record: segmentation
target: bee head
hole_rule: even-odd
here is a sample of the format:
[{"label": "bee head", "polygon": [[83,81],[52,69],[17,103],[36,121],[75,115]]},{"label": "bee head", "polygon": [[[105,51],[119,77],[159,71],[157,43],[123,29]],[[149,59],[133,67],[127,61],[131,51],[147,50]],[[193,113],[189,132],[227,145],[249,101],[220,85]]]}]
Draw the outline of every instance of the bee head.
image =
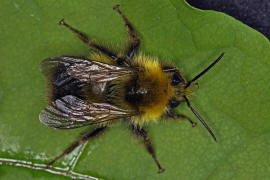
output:
[{"label": "bee head", "polygon": [[181,102],[185,101],[184,96],[188,97],[189,98],[192,94],[192,87],[194,83],[191,84],[187,87],[188,82],[181,74],[177,68],[174,68],[174,72],[171,72],[170,77],[170,85],[175,88],[175,93],[174,97],[172,97],[169,101],[169,106],[170,108],[174,108],[178,106]]},{"label": "bee head", "polygon": [[197,111],[191,106],[189,101],[189,97],[192,93],[190,86],[191,87],[197,84],[195,81],[211,69],[216,63],[220,61],[224,54],[223,52],[216,60],[205,69],[197,75],[192,79],[188,81],[186,81],[177,68],[175,68],[167,69],[167,72],[172,72],[171,81],[171,85],[175,87],[177,89],[174,97],[170,99],[168,104],[170,108],[174,108],[178,106],[184,100],[189,108],[200,121],[208,131],[216,142],[216,138],[215,136],[203,119],[201,117]]},{"label": "bee head", "polygon": [[163,72],[164,72],[168,73],[169,85],[174,89],[174,93],[172,98],[169,100],[168,105],[169,108],[176,108],[181,102],[185,101],[184,96],[190,97],[192,93],[191,86],[185,88],[188,82],[179,71],[176,67],[170,66],[163,66],[162,68]]}]

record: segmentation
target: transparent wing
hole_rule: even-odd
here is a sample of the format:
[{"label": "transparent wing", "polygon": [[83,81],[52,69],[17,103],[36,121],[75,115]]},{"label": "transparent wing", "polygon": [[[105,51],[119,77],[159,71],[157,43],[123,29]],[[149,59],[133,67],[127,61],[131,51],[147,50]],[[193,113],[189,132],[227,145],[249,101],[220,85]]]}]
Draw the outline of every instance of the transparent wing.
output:
[{"label": "transparent wing", "polygon": [[63,129],[68,129],[77,128],[93,124],[99,124],[116,119],[126,117],[134,116],[134,112],[126,110],[121,109],[115,106],[105,103],[90,103],[82,100],[72,95],[68,95],[54,101],[40,113],[39,118],[42,123],[49,127]]},{"label": "transparent wing", "polygon": [[69,76],[70,76],[77,79],[82,82],[106,82],[111,81],[122,76],[132,74],[132,70],[130,68],[126,67],[121,67],[110,64],[108,64],[93,60],[90,60],[86,58],[75,57],[61,56],[55,56],[57,57],[52,57],[45,60],[41,62],[41,72],[46,76],[50,76],[51,73],[59,70],[60,69],[65,70]]}]

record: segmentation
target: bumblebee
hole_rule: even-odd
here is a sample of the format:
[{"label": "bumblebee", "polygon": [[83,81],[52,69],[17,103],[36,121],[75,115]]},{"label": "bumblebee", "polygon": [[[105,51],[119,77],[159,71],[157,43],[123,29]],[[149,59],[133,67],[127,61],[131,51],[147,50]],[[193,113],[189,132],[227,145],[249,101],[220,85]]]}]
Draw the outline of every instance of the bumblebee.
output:
[{"label": "bumblebee", "polygon": [[120,10],[117,4],[113,9],[121,15],[130,38],[129,44],[126,48],[124,55],[120,55],[88,38],[85,34],[74,28],[62,20],[59,23],[70,30],[94,52],[87,58],[81,57],[59,56],[48,58],[41,62],[41,72],[47,77],[48,81],[47,95],[50,103],[39,115],[40,121],[48,127],[60,129],[68,129],[77,128],[90,125],[97,125],[94,129],[81,136],[67,148],[58,156],[48,163],[50,167],[54,162],[71,152],[77,147],[103,132],[113,123],[118,119],[124,119],[129,122],[129,126],[131,130],[138,138],[142,139],[147,150],[151,155],[161,174],[164,170],[157,159],[154,149],[145,129],[142,127],[147,123],[157,121],[161,118],[186,119],[194,126],[196,125],[190,118],[184,115],[173,113],[172,109],[176,108],[181,102],[185,102],[191,110],[216,141],[216,137],[201,117],[193,108],[190,104],[189,99],[192,93],[192,86],[196,85],[195,81],[204,74],[218,62],[223,57],[223,53],[208,67],[192,79],[187,81],[175,66],[167,65],[158,60],[158,58],[146,56],[138,52],[140,43],[140,39],[133,26],[126,17]]}]

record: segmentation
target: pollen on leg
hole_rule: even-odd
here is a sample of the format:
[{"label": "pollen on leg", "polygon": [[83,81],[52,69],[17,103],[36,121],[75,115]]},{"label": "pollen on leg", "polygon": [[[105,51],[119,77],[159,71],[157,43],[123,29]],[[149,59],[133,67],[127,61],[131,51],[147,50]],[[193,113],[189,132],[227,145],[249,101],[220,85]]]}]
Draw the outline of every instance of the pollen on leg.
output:
[{"label": "pollen on leg", "polygon": [[60,25],[64,25],[65,24],[64,19],[61,19],[59,22]]}]

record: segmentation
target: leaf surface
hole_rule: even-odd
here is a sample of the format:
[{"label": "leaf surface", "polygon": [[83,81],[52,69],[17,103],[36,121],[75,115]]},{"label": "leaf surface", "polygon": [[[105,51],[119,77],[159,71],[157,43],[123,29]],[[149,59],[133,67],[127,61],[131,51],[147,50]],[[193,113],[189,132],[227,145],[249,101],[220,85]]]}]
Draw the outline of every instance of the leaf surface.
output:
[{"label": "leaf surface", "polygon": [[[64,17],[66,22],[88,34],[92,38],[107,45],[120,48],[124,47],[127,36],[123,22],[117,13],[112,10],[113,5],[118,4],[137,30],[142,42],[140,50],[146,54],[159,57],[163,61],[169,60],[179,67],[187,79],[191,79],[217,58],[224,51],[225,57],[203,77],[198,80],[200,86],[196,90],[191,102],[193,107],[197,110],[214,132],[218,140],[216,144],[200,123],[194,128],[186,121],[173,121],[150,124],[146,127],[156,151],[159,161],[166,170],[163,174],[157,174],[157,169],[151,157],[144,148],[142,143],[132,136],[124,122],[115,125],[99,138],[87,144],[76,164],[73,171],[85,175],[106,179],[233,179],[270,179],[269,161],[270,115],[269,111],[270,107],[270,43],[263,35],[234,19],[221,13],[210,11],[202,11],[191,7],[182,0],[150,1],[136,0],[124,1],[90,0],[65,1],[3,0],[0,4],[0,68],[0,160],[7,159],[34,163],[43,165],[61,152],[81,134],[93,127],[71,130],[56,130],[45,127],[38,120],[39,113],[46,106],[45,95],[45,79],[40,72],[39,65],[42,60],[49,57],[61,55],[80,56],[88,56],[89,49],[70,32],[56,23]],[[0,179],[68,179],[67,177],[43,171],[34,170],[29,168],[1,165],[0,170]],[[69,161],[77,154],[78,150],[54,165],[67,169]],[[187,115],[197,121],[185,104],[181,104],[176,111]]]}]

